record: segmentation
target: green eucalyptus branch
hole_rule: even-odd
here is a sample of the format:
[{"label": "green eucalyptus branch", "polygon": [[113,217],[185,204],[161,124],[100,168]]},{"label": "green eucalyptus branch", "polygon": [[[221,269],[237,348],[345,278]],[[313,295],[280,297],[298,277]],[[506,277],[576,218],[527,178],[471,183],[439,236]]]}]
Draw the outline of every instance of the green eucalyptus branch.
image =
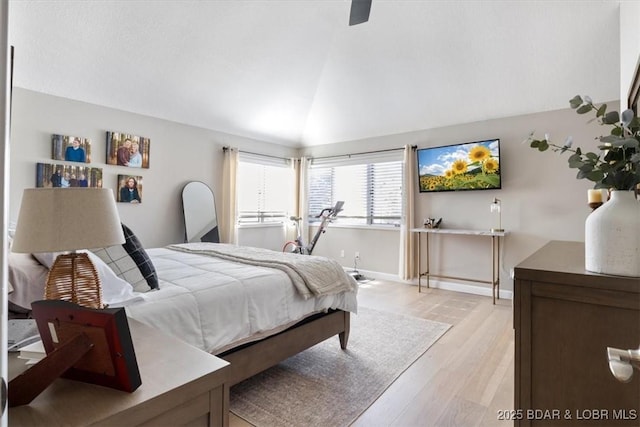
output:
[{"label": "green eucalyptus branch", "polygon": [[640,120],[633,110],[625,110],[621,115],[616,111],[607,112],[607,104],[596,106],[589,97],[582,97],[578,95],[570,100],[570,106],[579,114],[585,114],[595,111],[595,118],[600,124],[612,127],[609,135],[598,137],[601,143],[598,147],[599,153],[589,152],[583,153],[580,148],[572,148],[573,138],[568,136],[563,145],[552,143],[548,134],[542,139],[535,139],[533,131],[527,140],[532,148],[542,152],[550,148],[555,152],[563,153],[568,152],[573,153],[568,159],[569,168],[579,169],[576,178],[589,180],[595,183],[594,188],[606,188],[622,190],[633,190],[640,182]]}]

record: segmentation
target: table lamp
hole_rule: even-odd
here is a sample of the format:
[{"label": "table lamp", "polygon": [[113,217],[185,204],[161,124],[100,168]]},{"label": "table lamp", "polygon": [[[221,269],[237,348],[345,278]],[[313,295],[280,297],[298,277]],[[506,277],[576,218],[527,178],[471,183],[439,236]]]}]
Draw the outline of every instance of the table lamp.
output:
[{"label": "table lamp", "polygon": [[95,267],[86,252],[75,252],[80,249],[88,249],[123,244],[125,241],[113,194],[110,189],[94,188],[38,188],[24,190],[14,239],[12,245],[12,251],[26,253],[64,252],[57,257],[50,270],[45,288],[44,299],[55,299],[69,301],[89,308],[103,308],[101,285]]},{"label": "table lamp", "polygon": [[497,215],[497,227],[490,230],[493,232],[501,232],[505,230],[501,227],[501,200],[494,197],[493,201],[490,206],[490,212]]}]

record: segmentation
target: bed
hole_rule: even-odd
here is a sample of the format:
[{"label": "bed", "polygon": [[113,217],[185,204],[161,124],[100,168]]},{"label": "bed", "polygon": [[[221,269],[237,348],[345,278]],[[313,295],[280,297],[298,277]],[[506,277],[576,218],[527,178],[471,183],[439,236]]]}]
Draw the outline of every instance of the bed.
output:
[{"label": "bed", "polygon": [[[339,337],[342,349],[347,347],[350,314],[357,311],[357,284],[337,263],[322,257],[309,257],[215,243],[191,243],[147,250],[159,277],[159,289],[145,294],[145,302],[126,306],[128,316],[147,324],[154,326],[199,348],[228,360],[232,364],[229,386],[239,382],[307,348],[335,335]],[[305,269],[309,263],[331,266],[321,272],[325,282],[338,284],[306,295],[296,286],[295,272],[303,272],[305,281],[317,282],[317,278],[310,278]],[[288,271],[294,260],[294,272]]]},{"label": "bed", "polygon": [[[124,245],[92,251],[90,255],[97,267],[102,281],[104,301],[113,306],[124,306],[129,317],[159,329],[205,351],[231,362],[230,374],[227,382],[230,386],[270,367],[291,356],[335,335],[339,338],[341,347],[346,349],[349,333],[350,313],[357,313],[357,283],[335,261],[321,257],[313,257],[214,243],[190,243],[144,250],[138,242],[133,249]],[[15,259],[10,259],[10,282],[30,281],[40,283],[56,254],[34,254],[35,261],[22,257],[21,261],[28,264],[30,278],[18,277]],[[12,295],[14,300],[34,299],[41,291],[35,293],[31,285],[31,296]],[[128,242],[136,237],[129,231]],[[25,306],[24,301],[16,305]]]}]

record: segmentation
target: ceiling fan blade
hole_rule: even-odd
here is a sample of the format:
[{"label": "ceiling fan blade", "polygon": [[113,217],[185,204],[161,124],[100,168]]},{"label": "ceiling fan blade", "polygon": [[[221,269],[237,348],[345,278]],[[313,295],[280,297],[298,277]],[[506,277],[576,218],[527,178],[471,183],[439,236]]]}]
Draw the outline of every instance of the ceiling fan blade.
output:
[{"label": "ceiling fan blade", "polygon": [[349,26],[360,24],[368,21],[372,2],[372,0],[352,0],[350,13]]}]

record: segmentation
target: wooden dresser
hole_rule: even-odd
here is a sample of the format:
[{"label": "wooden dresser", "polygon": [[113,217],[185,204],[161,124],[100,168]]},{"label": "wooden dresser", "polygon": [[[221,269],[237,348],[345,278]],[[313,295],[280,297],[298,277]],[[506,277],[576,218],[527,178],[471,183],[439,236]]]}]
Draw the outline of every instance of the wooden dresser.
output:
[{"label": "wooden dresser", "polygon": [[559,425],[602,426],[631,425],[640,427],[640,372],[636,370],[630,383],[621,383],[614,378],[608,367],[607,348],[636,349],[640,346],[640,278],[601,275],[584,271],[584,244],[579,242],[552,241],[515,267],[514,296],[515,356],[515,404],[513,413],[507,417],[515,420],[515,426]]},{"label": "wooden dresser", "polygon": [[[228,410],[229,399],[228,388],[225,384],[229,363],[130,318],[129,325],[142,381],[142,385],[132,393],[86,383],[64,379],[58,379],[28,405],[9,408],[8,416],[9,426],[84,426],[93,425],[116,426],[176,426],[180,425],[227,426],[229,421]],[[24,362],[13,353],[9,360],[9,379],[13,378],[25,369]]]}]

